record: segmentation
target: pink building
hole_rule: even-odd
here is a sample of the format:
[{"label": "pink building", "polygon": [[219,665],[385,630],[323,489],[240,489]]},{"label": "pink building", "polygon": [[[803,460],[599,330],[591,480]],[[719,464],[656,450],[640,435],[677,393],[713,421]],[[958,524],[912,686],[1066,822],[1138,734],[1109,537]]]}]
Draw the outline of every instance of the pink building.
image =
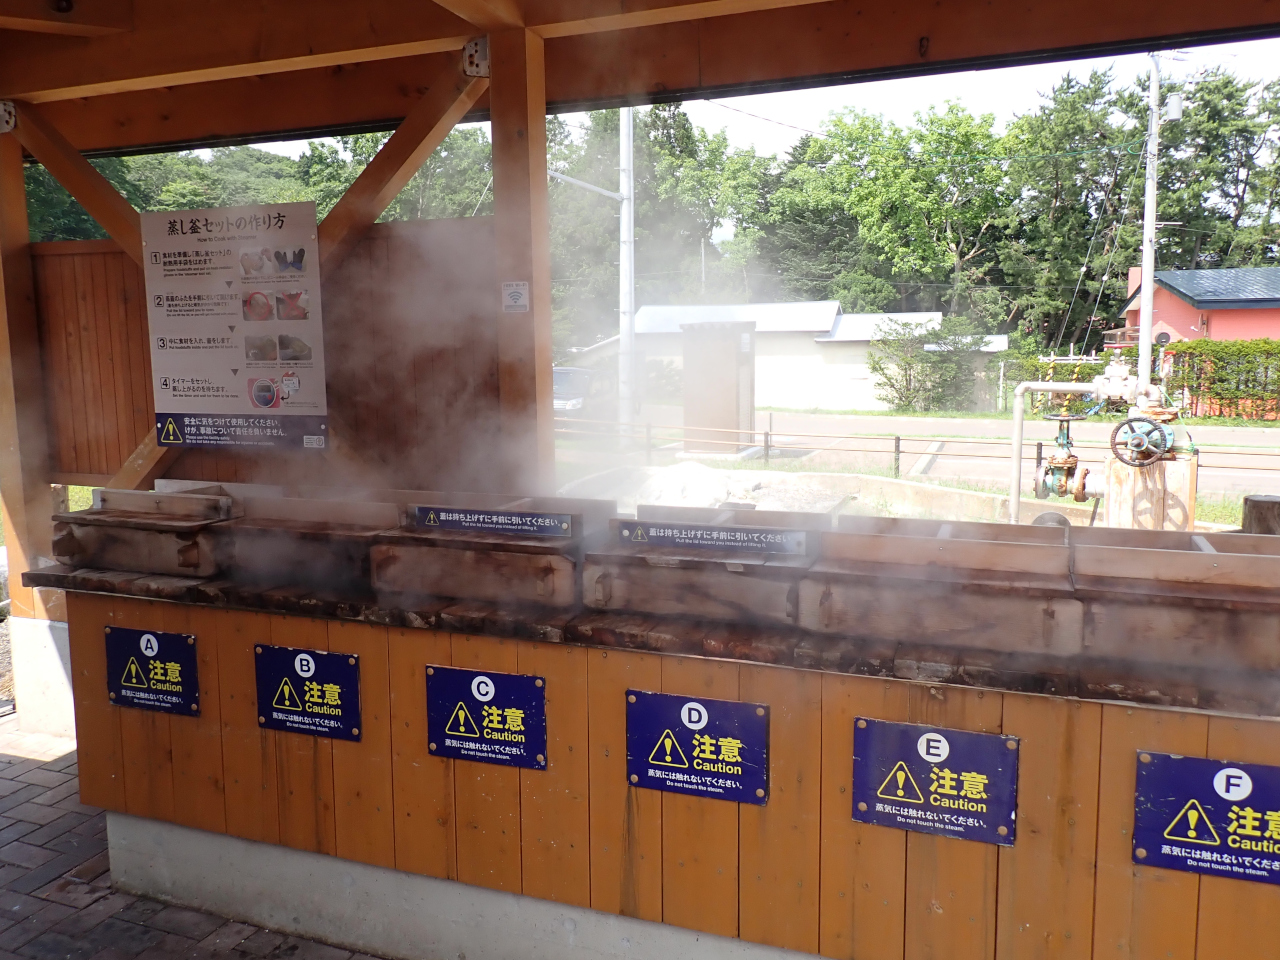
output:
[{"label": "pink building", "polygon": [[[1172,270],[1155,272],[1153,334],[1157,343],[1204,338],[1223,341],[1267,338],[1280,340],[1280,267],[1200,270]],[[1128,273],[1129,298],[1120,310],[1126,315],[1126,326],[1106,333],[1106,347],[1120,347],[1136,344],[1138,337],[1141,267],[1132,267]]]}]

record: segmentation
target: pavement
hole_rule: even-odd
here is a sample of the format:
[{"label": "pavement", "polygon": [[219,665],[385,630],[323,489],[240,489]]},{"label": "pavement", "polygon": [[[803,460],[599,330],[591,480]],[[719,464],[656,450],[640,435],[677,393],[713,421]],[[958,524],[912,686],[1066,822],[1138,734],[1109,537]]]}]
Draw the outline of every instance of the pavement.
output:
[{"label": "pavement", "polygon": [[21,733],[14,715],[0,719],[0,960],[373,960],[334,946],[272,932],[253,925],[112,890],[104,811],[79,803],[75,740]]}]

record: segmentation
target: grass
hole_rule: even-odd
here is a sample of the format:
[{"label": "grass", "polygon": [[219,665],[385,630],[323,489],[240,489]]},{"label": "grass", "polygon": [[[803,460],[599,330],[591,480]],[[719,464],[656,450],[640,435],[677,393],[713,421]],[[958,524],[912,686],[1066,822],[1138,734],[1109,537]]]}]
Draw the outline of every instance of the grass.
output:
[{"label": "grass", "polygon": [[1224,524],[1239,527],[1242,521],[1243,494],[1226,494],[1218,495],[1198,494],[1196,500],[1196,519],[1203,522]]}]

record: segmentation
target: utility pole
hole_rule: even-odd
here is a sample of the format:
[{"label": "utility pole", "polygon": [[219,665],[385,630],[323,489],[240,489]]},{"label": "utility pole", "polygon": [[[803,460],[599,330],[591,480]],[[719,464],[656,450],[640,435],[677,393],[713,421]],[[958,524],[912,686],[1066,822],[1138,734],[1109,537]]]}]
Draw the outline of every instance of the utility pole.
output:
[{"label": "utility pole", "polygon": [[1151,375],[1155,256],[1155,242],[1157,207],[1157,166],[1160,120],[1160,80],[1158,55],[1152,53],[1151,58],[1149,105],[1149,124],[1146,153],[1145,197],[1140,296],[1138,379],[1140,397],[1150,385]]},{"label": "utility pole", "polygon": [[618,387],[620,429],[625,438],[635,421],[635,328],[634,207],[633,112],[631,107],[624,107],[620,109],[619,188],[620,199],[619,234],[619,316]]}]

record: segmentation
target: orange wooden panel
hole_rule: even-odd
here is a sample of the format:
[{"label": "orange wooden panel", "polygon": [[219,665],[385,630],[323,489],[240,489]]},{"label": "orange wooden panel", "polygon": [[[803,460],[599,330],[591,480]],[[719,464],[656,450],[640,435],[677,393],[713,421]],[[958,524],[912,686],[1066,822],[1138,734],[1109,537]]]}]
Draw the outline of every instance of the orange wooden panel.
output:
[{"label": "orange wooden panel", "polygon": [[769,749],[770,784],[769,801],[766,806],[739,805],[740,899],[739,936],[745,940],[816,954],[819,943],[819,898],[822,761],[822,674],[790,668],[744,664],[739,667],[739,694],[742,701],[767,704],[770,708]]},{"label": "orange wooden panel", "polygon": [[999,849],[998,957],[1032,960],[1088,960],[1092,951],[1093,895],[1097,832],[1099,757],[1101,746],[1102,705],[1040,696],[1003,695],[1003,732],[1020,737],[1017,844]]},{"label": "orange wooden panel", "polygon": [[260,728],[258,722],[254,647],[270,640],[270,627],[267,615],[236,611],[225,611],[217,619],[219,696],[222,734],[227,832],[243,838],[278,844],[280,834],[277,795],[276,755],[276,732]]},{"label": "orange wooden panel", "polygon": [[862,716],[905,723],[908,718],[910,685],[904,682],[826,674],[822,676],[823,689],[820,932],[820,954],[845,960],[903,960],[906,873],[906,833],[900,830],[855,822],[852,818],[853,743],[855,718]]},{"label": "orange wooden panel", "polygon": [[428,749],[425,676],[426,666],[451,664],[451,642],[447,633],[393,627],[389,632],[389,667],[396,866],[400,870],[449,879],[457,879],[454,815],[454,760],[430,756]]},{"label": "orange wooden panel", "polygon": [[[997,856],[995,845],[911,832],[907,836],[905,951],[907,957],[946,957],[950,960],[987,960],[995,955]],[[998,734],[1001,729],[1001,695],[993,692],[915,683],[909,693],[909,722]]]},{"label": "orange wooden panel", "polygon": [[[333,741],[328,738],[276,730],[276,737],[280,843],[298,849],[331,854],[336,853],[336,833],[334,807]],[[270,643],[274,645],[328,651],[327,621],[300,617],[274,615],[269,617]]]},{"label": "orange wooden panel", "polygon": [[[456,840],[458,879],[481,886],[520,893],[522,884],[521,861],[520,771],[516,768],[456,759],[454,763]],[[483,637],[452,635],[452,665],[468,669],[514,673],[518,671],[517,648],[520,642]]]},{"label": "orange wooden panel", "polygon": [[217,642],[217,620],[224,613],[210,608],[183,604],[163,604],[163,627],[170,632],[195,634],[201,711],[199,716],[171,716],[170,729],[173,748],[174,818],[177,823],[213,832],[224,832],[226,827],[221,728],[219,701]]},{"label": "orange wooden panel", "polygon": [[656,921],[662,920],[662,792],[630,786],[627,780],[626,748],[626,689],[660,691],[662,658],[656,654],[593,649],[587,650],[589,710],[591,853],[591,907],[596,910]]},{"label": "orange wooden panel", "polygon": [[546,678],[547,770],[520,769],[521,788],[522,890],[527,895],[586,907],[590,905],[590,845],[588,708],[587,687],[587,651],[582,647],[543,643],[523,643],[517,649],[518,672]]},{"label": "orange wooden panel", "polygon": [[[1274,918],[1280,914],[1280,887],[1270,884],[1202,875],[1200,882],[1196,960],[1235,960],[1246,957],[1256,960],[1280,960],[1280,939],[1272,935],[1259,935],[1261,918]],[[1213,758],[1241,762],[1280,765],[1280,723],[1274,720],[1255,720],[1215,716],[1209,718],[1207,755]]]},{"label": "orange wooden panel", "polygon": [[[169,714],[122,706],[119,712],[124,765],[126,813],[170,822],[174,820],[174,791],[172,745]],[[163,604],[156,602],[115,598],[112,625],[138,629],[163,629]]]},{"label": "orange wooden panel", "polygon": [[[738,936],[738,805],[728,801],[663,792],[663,922],[723,936]],[[739,668],[738,663],[687,657],[667,657],[662,660],[662,692],[700,698],[738,700]]]},{"label": "orange wooden panel", "polygon": [[1208,737],[1208,717],[1202,714],[1120,705],[1104,705],[1100,770],[1097,863],[1094,911],[1094,958],[1121,957],[1137,960],[1190,960],[1196,953],[1196,910],[1200,881],[1197,875],[1133,864],[1132,839],[1137,752],[1143,749],[1192,756],[1204,756]]},{"label": "orange wooden panel", "polygon": [[395,867],[389,664],[386,626],[331,621],[328,625],[329,650],[358,656],[360,680],[361,738],[359,742],[332,740],[332,753],[337,855],[343,858],[385,867]]},{"label": "orange wooden panel", "polygon": [[76,727],[80,796],[83,803],[119,812],[125,812],[124,763],[120,731],[120,713],[124,710],[108,700],[104,627],[109,621],[113,600],[102,595],[68,592],[67,597],[69,640]]}]

